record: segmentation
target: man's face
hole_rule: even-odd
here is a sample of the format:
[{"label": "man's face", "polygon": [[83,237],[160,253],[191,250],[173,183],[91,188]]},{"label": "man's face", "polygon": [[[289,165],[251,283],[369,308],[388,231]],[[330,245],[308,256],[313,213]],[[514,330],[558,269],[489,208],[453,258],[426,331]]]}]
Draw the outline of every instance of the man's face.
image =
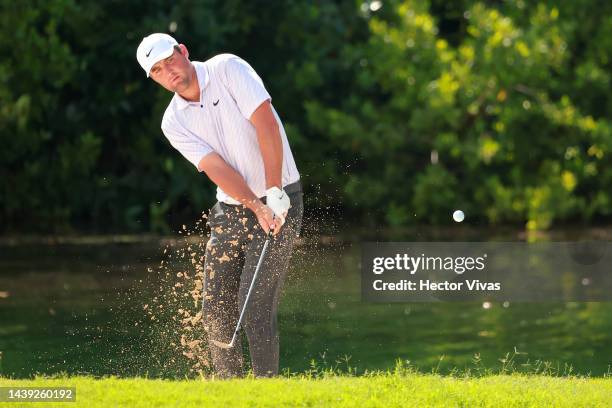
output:
[{"label": "man's face", "polygon": [[157,62],[151,69],[150,73],[150,77],[166,89],[172,92],[180,93],[187,89],[192,79],[191,65],[188,59],[187,49],[181,46],[181,52],[174,48],[173,54],[165,59]]}]

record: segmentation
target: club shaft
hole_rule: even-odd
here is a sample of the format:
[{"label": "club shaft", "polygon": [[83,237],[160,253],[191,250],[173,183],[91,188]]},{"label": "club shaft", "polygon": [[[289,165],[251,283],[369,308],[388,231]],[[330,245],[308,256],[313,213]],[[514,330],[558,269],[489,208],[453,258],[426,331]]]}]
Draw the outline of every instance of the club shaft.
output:
[{"label": "club shaft", "polygon": [[269,244],[270,238],[268,237],[265,242],[260,256],[252,279],[242,309],[233,335],[231,341],[228,345],[233,346],[236,337],[238,333],[250,298],[251,293],[253,288],[259,271],[267,250]]}]

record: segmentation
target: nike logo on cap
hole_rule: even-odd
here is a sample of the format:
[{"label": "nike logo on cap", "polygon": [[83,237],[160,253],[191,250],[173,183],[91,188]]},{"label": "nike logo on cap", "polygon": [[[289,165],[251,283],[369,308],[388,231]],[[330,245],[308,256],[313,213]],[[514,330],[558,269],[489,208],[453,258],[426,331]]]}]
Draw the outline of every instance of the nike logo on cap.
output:
[{"label": "nike logo on cap", "polygon": [[146,52],[146,57],[150,57],[149,56],[151,52],[154,48],[153,46],[148,52],[147,54]]}]

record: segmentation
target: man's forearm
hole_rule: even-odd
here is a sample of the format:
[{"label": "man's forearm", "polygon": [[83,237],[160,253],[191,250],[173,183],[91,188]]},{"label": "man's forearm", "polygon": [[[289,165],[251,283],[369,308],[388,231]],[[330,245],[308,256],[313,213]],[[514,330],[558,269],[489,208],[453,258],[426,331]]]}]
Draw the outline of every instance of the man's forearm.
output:
[{"label": "man's forearm", "polygon": [[276,186],[282,189],[282,176],[283,146],[279,126],[273,113],[270,102],[266,101],[252,114],[251,121],[256,129],[258,142],[263,159],[267,189]]},{"label": "man's forearm", "polygon": [[247,185],[243,177],[220,157],[217,153],[211,153],[204,157],[200,162],[198,168],[206,173],[211,180],[228,195],[241,203],[254,212],[263,204]]},{"label": "man's forearm", "polygon": [[282,188],[281,174],[283,153],[282,146],[282,141],[279,130],[277,125],[269,129],[266,133],[258,131],[257,135],[264,165],[266,180],[266,188],[277,187]]}]

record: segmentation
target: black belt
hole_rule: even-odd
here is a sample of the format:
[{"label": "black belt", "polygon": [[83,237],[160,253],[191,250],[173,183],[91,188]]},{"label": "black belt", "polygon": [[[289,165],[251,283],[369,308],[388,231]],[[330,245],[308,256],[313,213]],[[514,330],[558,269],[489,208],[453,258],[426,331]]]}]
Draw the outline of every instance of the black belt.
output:
[{"label": "black belt", "polygon": [[289,184],[283,188],[283,192],[284,190],[287,194],[291,194],[295,193],[300,192],[302,191],[302,187],[301,182],[300,180],[296,181],[296,182]]}]

